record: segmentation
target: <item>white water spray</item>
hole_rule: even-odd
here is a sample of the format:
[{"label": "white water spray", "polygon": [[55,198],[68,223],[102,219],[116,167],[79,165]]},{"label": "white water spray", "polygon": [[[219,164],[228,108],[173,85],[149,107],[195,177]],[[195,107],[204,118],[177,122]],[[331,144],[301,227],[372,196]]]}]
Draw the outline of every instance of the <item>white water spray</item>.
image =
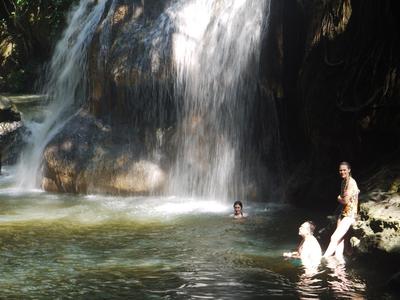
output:
[{"label": "white water spray", "polygon": [[49,141],[55,136],[77,109],[78,105],[84,102],[86,96],[87,64],[87,51],[95,30],[104,10],[106,0],[101,0],[94,4],[93,1],[82,0],[70,13],[67,27],[56,47],[54,54],[45,74],[45,85],[42,92],[48,99],[50,103],[46,109],[47,113],[43,123],[30,122],[27,125],[32,134],[28,139],[28,144],[27,148],[22,155],[17,172],[19,180],[18,186],[25,189],[31,189],[36,187],[39,183],[43,150]]},{"label": "white water spray", "polygon": [[269,2],[264,0],[193,0],[186,1],[176,13],[175,20],[176,31],[173,37],[173,51],[176,68],[176,90],[183,98],[183,104],[178,117],[181,123],[180,142],[178,151],[177,162],[171,174],[171,193],[193,195],[222,199],[227,199],[229,194],[234,194],[239,188],[235,179],[241,177],[240,152],[243,148],[247,132],[248,114],[254,100],[258,70],[263,19]]}]

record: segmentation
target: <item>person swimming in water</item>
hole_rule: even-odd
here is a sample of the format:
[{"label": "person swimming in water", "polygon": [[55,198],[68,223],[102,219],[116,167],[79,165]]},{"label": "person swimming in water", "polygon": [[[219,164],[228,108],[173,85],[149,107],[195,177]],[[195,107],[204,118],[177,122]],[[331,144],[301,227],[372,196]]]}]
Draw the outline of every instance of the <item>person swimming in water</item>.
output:
[{"label": "person swimming in water", "polygon": [[233,218],[238,219],[247,217],[247,214],[243,213],[243,205],[241,201],[235,201],[233,205],[234,209],[234,214],[231,215]]},{"label": "person swimming in water", "polygon": [[322,251],[319,243],[313,234],[316,227],[312,221],[306,221],[299,227],[299,231],[298,233],[303,239],[300,244],[297,251],[291,252],[284,252],[283,255],[284,257],[293,258],[300,258],[303,264],[307,267],[313,266],[317,266],[320,262],[321,257],[322,255]]}]

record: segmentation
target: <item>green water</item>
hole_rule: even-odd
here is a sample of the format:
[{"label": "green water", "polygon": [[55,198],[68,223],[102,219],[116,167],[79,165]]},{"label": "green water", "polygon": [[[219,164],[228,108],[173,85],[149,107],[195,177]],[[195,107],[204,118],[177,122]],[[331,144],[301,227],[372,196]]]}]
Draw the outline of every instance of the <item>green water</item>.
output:
[{"label": "green water", "polygon": [[6,168],[0,179],[0,299],[267,299],[272,298],[292,299],[305,298],[312,299],[343,298],[396,299],[393,295],[381,288],[385,278],[383,270],[370,270],[364,265],[350,262],[345,265],[323,263],[314,274],[307,275],[298,261],[282,259],[282,252],[295,248],[297,241],[297,227],[306,218],[311,218],[306,213],[281,205],[245,203],[245,208],[249,216],[244,222],[230,219],[231,203],[222,204],[217,201],[168,197],[128,197],[56,195],[37,191],[20,191],[12,187],[15,180],[12,169]]}]

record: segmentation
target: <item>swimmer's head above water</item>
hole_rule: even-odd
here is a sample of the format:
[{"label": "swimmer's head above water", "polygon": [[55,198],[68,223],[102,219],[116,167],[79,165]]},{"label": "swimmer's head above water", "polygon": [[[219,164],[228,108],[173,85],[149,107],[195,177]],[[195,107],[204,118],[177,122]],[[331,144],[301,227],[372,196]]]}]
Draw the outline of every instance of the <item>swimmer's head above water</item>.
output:
[{"label": "swimmer's head above water", "polygon": [[233,205],[234,209],[234,218],[240,218],[244,217],[242,210],[243,209],[243,205],[241,201],[235,201]]},{"label": "swimmer's head above water", "polygon": [[305,221],[299,228],[299,235],[303,237],[314,234],[315,226],[314,222],[310,221]]}]

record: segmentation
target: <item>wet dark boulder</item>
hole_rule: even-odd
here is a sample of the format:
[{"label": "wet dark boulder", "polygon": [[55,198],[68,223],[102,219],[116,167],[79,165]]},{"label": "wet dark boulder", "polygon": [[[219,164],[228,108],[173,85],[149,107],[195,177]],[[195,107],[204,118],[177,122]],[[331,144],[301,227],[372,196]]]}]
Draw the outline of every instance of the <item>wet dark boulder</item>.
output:
[{"label": "wet dark boulder", "polygon": [[0,95],[0,122],[10,122],[21,121],[21,115],[20,113],[12,102],[11,100],[10,100],[6,97]]},{"label": "wet dark boulder", "polygon": [[0,173],[1,171],[1,161],[4,161],[8,163],[12,163],[15,162],[21,149],[23,140],[22,135],[25,129],[24,128],[20,112],[16,108],[14,104],[7,98],[3,96],[0,96]]}]

